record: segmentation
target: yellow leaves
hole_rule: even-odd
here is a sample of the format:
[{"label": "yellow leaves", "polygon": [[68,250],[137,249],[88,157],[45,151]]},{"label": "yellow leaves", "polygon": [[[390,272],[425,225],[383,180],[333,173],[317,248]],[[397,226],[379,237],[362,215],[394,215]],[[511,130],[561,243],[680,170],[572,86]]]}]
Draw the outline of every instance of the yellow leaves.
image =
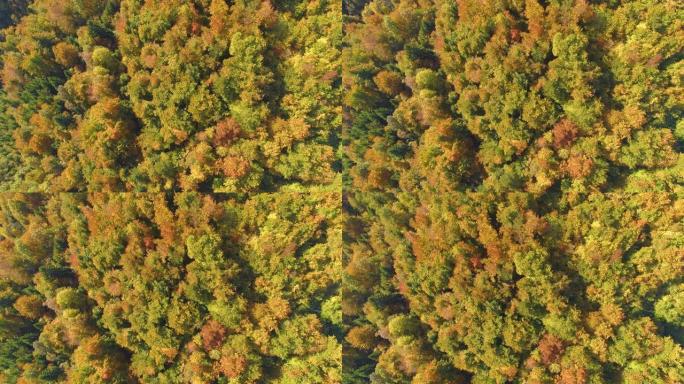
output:
[{"label": "yellow leaves", "polygon": [[365,325],[361,326],[357,326],[350,329],[346,336],[346,340],[355,348],[363,350],[372,350],[378,342],[378,338],[375,336],[376,332],[374,327],[370,325]]},{"label": "yellow leaves", "polygon": [[396,96],[401,91],[403,82],[400,75],[393,71],[381,70],[383,71],[378,72],[373,79],[379,90],[390,96]]},{"label": "yellow leaves", "polygon": [[[185,366],[189,370],[192,384],[206,384],[209,380],[205,378],[209,373],[211,368],[205,358],[205,356],[202,352],[196,351],[190,354]],[[149,368],[153,371],[149,373],[154,374],[154,369],[151,367]]]},{"label": "yellow leaves", "polygon": [[43,306],[43,300],[39,296],[33,295],[21,295],[14,303],[14,307],[20,315],[30,319],[36,320],[40,318],[45,312],[45,308]]},{"label": "yellow leaves", "polygon": [[159,50],[159,46],[155,44],[146,44],[141,50],[140,59],[144,67],[151,69],[157,65],[158,60],[158,56],[157,51]]},{"label": "yellow leaves", "polygon": [[529,160],[528,167],[528,172],[530,179],[527,184],[527,190],[534,194],[540,195],[549,189],[559,177],[559,167],[553,150],[547,147],[543,147],[536,152]]},{"label": "yellow leaves", "polygon": [[52,47],[52,48],[55,59],[59,64],[66,68],[71,68],[75,66],[80,63],[79,51],[77,47],[72,44],[62,41],[61,41]]},{"label": "yellow leaves", "polygon": [[[346,80],[354,140],[358,138],[352,160],[350,202],[358,212],[351,235],[361,252],[352,248],[347,270],[352,282],[349,303],[366,311],[344,308],[347,315],[382,326],[390,318],[367,292],[362,277],[402,298],[409,307],[398,312],[419,317],[423,323],[434,328],[453,320],[461,333],[432,345],[449,357],[449,365],[469,370],[474,381],[504,381],[578,383],[605,379],[609,350],[618,337],[612,332],[634,313],[650,312],[656,289],[670,283],[681,269],[675,257],[682,254],[665,235],[678,233],[672,226],[673,212],[678,211],[674,143],[667,132],[638,133],[658,127],[672,129],[671,94],[672,59],[652,46],[673,45],[656,39],[645,45],[647,69],[637,61],[626,68],[608,52],[630,36],[646,10],[635,4],[608,9],[583,1],[559,4],[532,0],[513,3],[468,1],[434,3],[437,16],[431,37],[419,41],[428,55],[436,52],[440,60],[426,65],[422,57],[412,57],[400,23],[393,18],[406,2],[384,9],[376,1],[366,9],[362,22],[350,24],[352,71]],[[464,319],[469,316],[486,319],[478,310],[492,305],[505,321],[520,316],[533,325],[535,335],[547,333],[557,340],[544,340],[546,367],[520,364],[534,348],[514,340],[513,330],[503,335],[511,350],[501,345],[501,329],[491,326],[497,353],[491,352],[477,329],[489,325]],[[407,375],[396,351],[408,343],[403,337],[382,353],[374,373],[378,381],[409,381],[419,376]],[[414,89],[431,90],[427,68],[448,80],[449,97],[436,100],[447,107],[433,110],[428,92],[394,98],[399,79]],[[441,174],[463,158],[479,161],[486,169],[449,186]],[[426,283],[439,273],[441,256],[452,255],[450,291],[426,295]],[[459,134],[477,136],[474,154],[455,144],[439,127],[441,118],[452,118]],[[450,201],[441,208],[430,208],[458,222],[451,231],[439,229],[438,216],[425,213],[435,200]],[[522,191],[529,204],[513,204],[501,215],[506,198]],[[374,280],[374,261],[392,276],[388,283]],[[539,251],[520,264],[512,255],[531,247]],[[459,240],[474,244],[474,249],[448,253]],[[631,26],[613,18],[613,11],[635,19]],[[389,40],[392,59],[376,54]],[[606,30],[594,19],[599,12],[606,22]],[[666,30],[667,19],[660,17],[658,29]],[[664,378],[661,371],[641,380]],[[427,275],[420,266],[435,262]],[[480,199],[464,199],[461,195],[479,195]],[[535,276],[520,277],[523,268]],[[551,36],[556,59],[550,56]],[[461,308],[464,301],[477,309]]]},{"label": "yellow leaves", "polygon": [[213,34],[218,36],[223,34],[227,31],[229,24],[228,17],[230,13],[229,7],[225,0],[212,0],[209,8],[209,12],[211,15],[209,23],[210,29]]},{"label": "yellow leaves", "polygon": [[518,369],[516,366],[512,365],[507,365],[499,367],[498,366],[498,371],[503,375],[510,380],[511,380],[516,377],[517,372],[518,374]]},{"label": "yellow leaves", "polygon": [[647,122],[645,113],[640,108],[633,106],[627,106],[621,111],[611,111],[608,117],[608,122],[614,135],[615,135],[621,140],[625,139],[631,136],[632,132],[641,128]]},{"label": "yellow leaves", "polygon": [[262,0],[258,9],[255,15],[255,20],[258,24],[262,25],[266,28],[271,28],[275,26],[277,22],[279,17],[278,13],[274,8],[271,0]]},{"label": "yellow leaves", "polygon": [[280,176],[290,179],[319,184],[331,185],[336,178],[339,178],[339,174],[332,169],[335,158],[334,148],[326,144],[302,144],[294,145],[293,150],[288,152],[277,159],[272,169]]},{"label": "yellow leaves", "polygon": [[3,89],[7,92],[9,96],[15,96],[24,80],[24,75],[20,65],[20,56],[17,54],[4,54],[3,57],[2,73],[1,74]]},{"label": "yellow leaves", "polygon": [[278,157],[283,149],[290,149],[294,143],[301,141],[308,137],[310,128],[303,118],[294,118],[287,120],[277,118],[271,125],[270,130],[271,134],[270,140],[263,144],[264,154],[269,157],[274,158]]},{"label": "yellow leaves", "polygon": [[608,303],[601,306],[600,310],[602,315],[606,320],[610,324],[614,326],[621,324],[625,316],[624,312],[620,306],[612,303]]},{"label": "yellow leaves", "polygon": [[369,168],[366,172],[354,175],[355,177],[355,185],[361,188],[368,189],[379,189],[381,190],[389,186],[393,174],[389,168],[389,159],[380,151],[370,147],[364,154],[364,160],[369,164]]},{"label": "yellow leaves", "polygon": [[198,124],[202,124],[211,123],[217,120],[217,111],[221,110],[223,103],[215,93],[208,87],[203,85],[195,89],[190,99],[187,110]]},{"label": "yellow leaves", "polygon": [[628,144],[622,147],[618,161],[626,165],[631,168],[643,167],[650,168],[660,168],[674,165],[678,157],[674,147],[675,140],[671,129],[663,128],[665,129],[650,129],[636,132],[632,139]]},{"label": "yellow leaves", "polygon": [[269,297],[266,304],[269,306],[271,312],[272,312],[276,319],[281,320],[287,318],[291,311],[290,307],[289,302],[281,298],[275,297]]}]

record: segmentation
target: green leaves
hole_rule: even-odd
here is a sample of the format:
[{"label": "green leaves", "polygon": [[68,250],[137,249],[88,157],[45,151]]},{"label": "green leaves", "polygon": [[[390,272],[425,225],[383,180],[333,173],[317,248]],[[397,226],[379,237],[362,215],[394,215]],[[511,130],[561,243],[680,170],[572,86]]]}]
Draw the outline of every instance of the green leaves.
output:
[{"label": "green leaves", "polygon": [[297,317],[284,321],[271,343],[271,348],[270,353],[283,359],[293,356],[301,356],[321,351],[326,347],[326,341],[321,333],[321,325],[318,319],[311,315],[301,317]]},{"label": "green leaves", "polygon": [[207,305],[207,309],[214,319],[215,319],[225,326],[230,329],[239,329],[241,320],[245,317],[247,304],[243,298],[232,299],[230,302],[219,301],[215,301]]},{"label": "green leaves", "polygon": [[365,383],[428,384],[497,383],[679,383],[682,377],[682,167],[682,10],[671,1],[409,0],[336,1],[121,0],[13,0],[0,7],[0,66],[0,192],[0,224],[0,383],[211,383],[224,384]]},{"label": "green leaves", "polygon": [[221,238],[217,235],[212,234],[208,235],[203,235],[199,237],[189,236],[186,241],[187,247],[187,253],[189,258],[203,264],[220,263],[223,259],[223,254],[220,249],[220,242]]},{"label": "green leaves", "polygon": [[65,310],[69,309],[84,310],[86,307],[87,303],[85,295],[77,290],[73,288],[65,288],[58,291],[55,297],[56,303],[60,310]]},{"label": "green leaves", "polygon": [[[403,357],[426,344],[453,369],[467,372],[471,382],[634,382],[641,380],[663,382],[682,375],[662,357],[680,354],[678,317],[673,314],[678,304],[673,268],[681,270],[670,235],[682,233],[673,214],[681,190],[674,175],[680,173],[678,135],[677,83],[670,81],[678,60],[667,61],[672,47],[681,45],[674,8],[649,1],[633,1],[610,6],[580,2],[483,2],[465,1],[422,4],[370,2],[361,18],[351,19],[348,28],[348,98],[346,182],[349,248],[343,294],[344,313],[351,318],[347,339],[350,378],[372,365],[366,379],[391,383],[440,382],[435,363]],[[642,332],[653,335],[652,344],[629,342],[631,332],[625,326],[639,320],[659,325]],[[422,328],[400,327],[407,319],[419,319]],[[372,343],[370,323],[384,342]],[[412,23],[403,28],[399,17]]]},{"label": "green leaves", "polygon": [[666,292],[666,294],[659,298],[655,305],[655,315],[659,320],[664,321],[676,327],[684,327],[684,285],[680,284],[671,286]]}]

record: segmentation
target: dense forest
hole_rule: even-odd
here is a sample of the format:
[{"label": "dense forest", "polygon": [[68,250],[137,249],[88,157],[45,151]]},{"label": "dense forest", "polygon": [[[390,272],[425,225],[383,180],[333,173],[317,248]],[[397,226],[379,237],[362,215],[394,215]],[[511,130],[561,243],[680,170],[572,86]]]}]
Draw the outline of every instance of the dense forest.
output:
[{"label": "dense forest", "polygon": [[2,34],[2,102],[3,142],[13,142],[3,159],[16,163],[3,168],[1,190],[25,192],[134,192],[193,191],[241,195],[276,190],[287,185],[333,185],[340,167],[336,152],[341,119],[339,61],[342,29],[339,6],[326,0],[277,2],[244,0],[230,5],[222,0],[107,1],[97,0],[37,0],[30,5],[31,12]]},{"label": "dense forest", "polygon": [[347,383],[561,383],[684,383],[684,157],[682,151],[684,144],[684,6],[676,0],[587,1],[583,0],[375,0],[359,12],[346,12],[344,57],[346,186],[345,268],[342,305],[347,331],[343,367]]},{"label": "dense forest", "polygon": [[0,365],[3,383],[262,383],[340,383],[341,327],[340,299],[337,290],[341,235],[338,191],[321,188],[314,191],[258,195],[246,202],[237,202],[223,195],[204,195],[192,192],[169,195],[159,193],[27,194],[5,194],[0,201],[2,269],[0,333]]},{"label": "dense forest", "polygon": [[40,0],[2,3],[2,17],[0,119],[0,290],[0,383],[224,383],[340,383],[343,330],[339,289],[342,251],[341,161],[337,152],[342,117],[340,60],[342,40],[341,4],[329,1]]},{"label": "dense forest", "polygon": [[684,375],[684,5],[673,0],[0,0],[0,384],[176,384],[505,384],[680,384]]}]

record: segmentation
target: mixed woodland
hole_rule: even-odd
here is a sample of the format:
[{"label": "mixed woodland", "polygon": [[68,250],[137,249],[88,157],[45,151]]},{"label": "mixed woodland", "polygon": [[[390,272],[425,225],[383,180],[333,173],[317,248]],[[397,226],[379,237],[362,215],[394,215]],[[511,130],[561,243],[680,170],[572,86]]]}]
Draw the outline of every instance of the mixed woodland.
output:
[{"label": "mixed woodland", "polygon": [[684,8],[680,2],[664,0],[589,1],[583,0],[375,0],[360,9],[349,5],[345,19],[344,85],[345,125],[345,243],[342,309],[347,327],[343,368],[347,383],[558,383],[684,383],[684,158],[682,151],[684,144]]},{"label": "mixed woodland", "polygon": [[343,329],[339,289],[342,251],[341,161],[337,152],[342,117],[340,60],[342,40],[341,4],[332,1],[116,0],[39,0],[27,2],[3,2],[2,17],[0,119],[0,355],[0,383],[206,383],[229,384],[268,383],[340,383]]},{"label": "mixed woodland", "polygon": [[678,384],[684,381],[684,6],[678,0],[0,0],[0,384],[176,384],[505,384]]}]

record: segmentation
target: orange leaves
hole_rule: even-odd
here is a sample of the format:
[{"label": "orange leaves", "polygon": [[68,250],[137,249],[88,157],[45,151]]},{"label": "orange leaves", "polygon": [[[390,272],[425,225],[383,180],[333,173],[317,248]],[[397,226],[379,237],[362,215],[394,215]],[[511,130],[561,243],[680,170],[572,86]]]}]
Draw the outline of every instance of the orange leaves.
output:
[{"label": "orange leaves", "polygon": [[352,281],[353,286],[358,289],[362,289],[370,292],[378,282],[378,268],[372,261],[368,254],[369,250],[356,244],[351,247],[351,258],[345,267],[345,273]]},{"label": "orange leaves", "polygon": [[102,335],[97,334],[89,337],[80,344],[73,353],[72,362],[67,372],[67,377],[66,381],[70,383],[85,382],[94,376],[104,380],[131,382],[133,379],[128,371],[128,363],[126,353],[120,348],[110,342],[106,341]]},{"label": "orange leaves", "polygon": [[385,60],[389,61],[392,57],[393,53],[389,44],[388,44],[380,26],[382,23],[382,16],[377,14],[371,14],[367,16],[366,23],[362,29],[352,32],[358,36],[360,48],[370,54],[373,54],[381,60]]},{"label": "orange leaves", "polygon": [[213,138],[213,142],[215,146],[228,146],[239,138],[242,131],[240,126],[238,122],[233,118],[229,118],[222,120],[216,125]]},{"label": "orange leaves", "polygon": [[453,301],[455,298],[455,296],[448,293],[440,295],[435,298],[435,309],[437,313],[442,319],[449,320],[453,319],[457,315],[456,310],[456,306]]},{"label": "orange leaves", "polygon": [[623,140],[628,138],[632,135],[634,131],[641,129],[647,121],[646,115],[640,108],[633,106],[627,106],[621,111],[611,111],[608,115],[607,119],[613,133],[618,140]]},{"label": "orange leaves", "polygon": [[28,143],[28,147],[34,152],[38,154],[45,154],[49,152],[52,147],[52,140],[49,136],[42,134],[34,134],[31,138]]},{"label": "orange leaves", "polygon": [[366,180],[366,182],[370,188],[382,189],[387,186],[388,186],[391,180],[392,174],[388,169],[382,168],[374,168],[369,171]]},{"label": "orange leaves", "polygon": [[225,0],[212,0],[209,9],[211,15],[209,24],[212,34],[218,36],[222,35],[226,33],[230,25],[228,18],[229,13],[230,15],[230,10]]},{"label": "orange leaves", "polygon": [[572,10],[572,15],[576,20],[577,23],[586,22],[590,21],[596,14],[594,10],[587,0],[577,0]]},{"label": "orange leaves", "polygon": [[[631,356],[642,345],[622,345],[616,330],[633,316],[652,316],[654,297],[672,282],[678,267],[671,238],[680,232],[669,212],[676,211],[676,137],[677,112],[672,109],[672,63],[660,42],[675,40],[672,9],[663,6],[655,17],[656,2],[622,4],[606,8],[588,1],[554,2],[531,0],[514,2],[462,0],[432,3],[423,9],[414,2],[398,1],[387,7],[376,1],[350,23],[350,75],[344,78],[350,92],[349,107],[352,188],[347,192],[355,229],[348,234],[354,243],[348,262],[350,307],[344,310],[358,324],[372,323],[380,332],[395,315],[415,316],[439,335],[438,341],[414,333],[375,350],[380,356],[373,374],[378,382],[419,382],[424,379],[401,356],[413,340],[425,341],[447,356],[448,366],[468,371],[474,381],[506,381],[578,383],[606,380],[618,363],[621,377],[654,382],[680,376],[667,364]],[[416,33],[395,15],[435,11],[435,16]],[[404,310],[379,301],[390,295],[410,304]],[[428,87],[423,74],[430,72],[445,80],[439,87]],[[485,169],[463,172],[469,164],[461,159],[479,161]],[[397,96],[400,79],[415,91]],[[444,270],[450,272],[448,288],[438,279]],[[451,328],[460,328],[457,336],[441,337]],[[452,121],[452,137],[440,120]],[[471,138],[473,151],[458,144]],[[361,284],[364,274],[377,288]],[[377,269],[389,278],[374,279]],[[533,361],[526,368],[522,362],[531,355]],[[429,55],[438,55],[438,63],[430,63]],[[389,42],[386,56],[377,53]],[[586,212],[574,213],[586,203]]]},{"label": "orange leaves", "polygon": [[219,348],[222,344],[227,333],[227,329],[217,321],[212,319],[205,323],[200,332],[204,347],[207,351]]},{"label": "orange leaves", "polygon": [[141,50],[140,56],[142,64],[147,68],[153,69],[157,65],[158,59],[158,53],[157,53],[160,48],[159,46],[151,44],[146,44]]},{"label": "orange leaves", "polygon": [[556,337],[550,334],[545,334],[539,342],[538,346],[541,356],[542,363],[546,365],[556,361],[560,356],[564,349],[564,345],[562,341]]},{"label": "orange leaves", "polygon": [[471,58],[467,60],[464,66],[464,75],[468,81],[476,84],[480,83],[483,74],[483,70],[482,68],[485,64],[482,58],[476,57],[475,58]]},{"label": "orange leaves", "polygon": [[177,229],[174,224],[175,220],[173,213],[167,206],[165,201],[160,197],[154,200],[154,218],[158,228],[161,237],[160,250],[163,251],[172,245],[177,238]]},{"label": "orange leaves", "polygon": [[219,364],[219,368],[220,372],[226,375],[229,379],[233,379],[237,378],[244,372],[246,368],[248,363],[246,357],[236,353],[232,353],[227,355],[223,355],[220,359]]},{"label": "orange leaves", "polygon": [[540,4],[538,0],[526,0],[525,5],[525,17],[528,24],[529,38],[525,38],[525,44],[528,49],[532,48],[533,44],[540,39],[545,31],[545,12],[544,7]]},{"label": "orange leaves", "polygon": [[[49,195],[50,207],[6,207],[0,203],[0,251],[12,256],[0,259],[0,284],[9,327],[20,325],[22,355],[0,381],[42,377],[70,383],[175,381],[192,382],[340,382],[340,335],[344,333],[339,306],[339,263],[343,253],[339,185],[339,58],[341,43],[340,3],[321,1],[282,4],[267,0],[245,1],[212,0],[191,2],[177,0],[103,1],[37,0],[20,27],[7,32],[0,49],[4,83],[0,95],[0,124],[16,132],[16,143],[5,144],[5,135],[0,135],[0,155],[19,157],[20,167],[5,180],[5,169],[0,170],[0,189],[20,183],[17,191],[67,191],[75,193]],[[77,291],[84,303],[69,303],[63,292]],[[0,324],[0,333],[15,332]],[[180,193],[185,188],[203,193]],[[270,371],[262,379],[262,366]]]},{"label": "orange leaves", "polygon": [[291,310],[289,302],[281,298],[273,297],[269,297],[267,301],[267,305],[268,305],[275,318],[281,320],[287,318],[291,312]]},{"label": "orange leaves", "polygon": [[271,28],[275,26],[278,20],[278,15],[271,1],[272,0],[262,0],[258,9],[255,16],[255,21],[266,28]]},{"label": "orange leaves", "polygon": [[273,297],[269,297],[266,303],[259,303],[254,306],[253,314],[259,325],[262,329],[268,332],[271,332],[277,329],[281,321],[287,318],[291,311],[289,302],[281,298]]},{"label": "orange leaves", "polygon": [[373,148],[369,148],[364,155],[364,159],[369,163],[370,167],[366,174],[366,178],[365,182],[359,181],[359,186],[366,186],[366,188],[381,189],[388,187],[391,180],[392,174],[388,167],[388,159],[385,154]]},{"label": "orange leaves", "polygon": [[53,153],[53,134],[55,127],[51,120],[51,116],[49,111],[43,110],[32,115],[29,121],[30,125],[30,129],[18,129],[13,132],[15,146],[19,150],[26,153],[32,153],[40,155],[48,155]]},{"label": "orange leaves", "polygon": [[569,175],[575,179],[579,179],[587,176],[591,173],[594,161],[586,155],[582,154],[572,154],[565,164],[565,168]]},{"label": "orange leaves", "polygon": [[226,176],[237,179],[241,178],[248,174],[251,168],[250,162],[246,159],[240,156],[229,156],[223,159],[222,159],[219,166],[222,173]]},{"label": "orange leaves", "polygon": [[606,304],[601,307],[601,313],[608,323],[614,326],[620,325],[625,318],[625,314],[623,310],[619,305],[613,304]]},{"label": "orange leaves", "polygon": [[588,373],[586,369],[580,366],[573,366],[569,367],[564,367],[561,371],[555,383],[562,384],[583,384],[587,383]]},{"label": "orange leaves", "polygon": [[579,131],[577,126],[568,119],[563,119],[555,124],[553,128],[553,142],[556,149],[562,148],[566,148],[573,143],[578,135]]},{"label": "orange leaves", "polygon": [[52,234],[47,225],[36,217],[30,221],[23,234],[17,239],[17,250],[25,259],[25,261],[31,264],[38,264],[51,255],[53,248],[53,243],[54,239]]},{"label": "orange leaves", "polygon": [[488,272],[494,273],[496,266],[501,260],[504,255],[504,253],[499,240],[499,235],[496,229],[492,226],[488,217],[484,215],[481,215],[477,220],[477,226],[479,234],[478,241],[486,247],[488,257],[485,266]]}]

